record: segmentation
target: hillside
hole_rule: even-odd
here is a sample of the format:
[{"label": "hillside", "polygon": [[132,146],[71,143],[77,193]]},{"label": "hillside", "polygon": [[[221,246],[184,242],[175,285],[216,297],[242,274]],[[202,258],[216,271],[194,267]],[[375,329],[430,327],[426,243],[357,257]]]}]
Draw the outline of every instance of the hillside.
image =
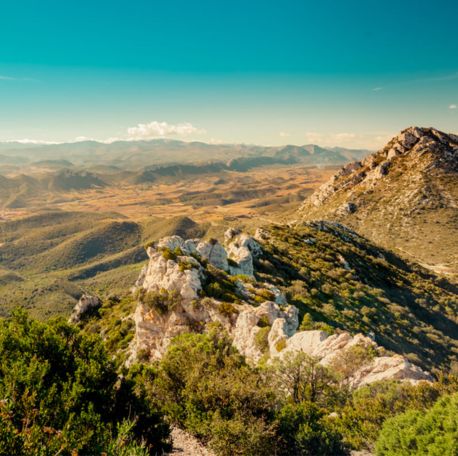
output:
[{"label": "hillside", "polygon": [[[288,340],[315,346],[329,335],[333,335],[328,344],[347,344],[350,336],[370,344],[374,343],[391,353],[397,353],[416,365],[435,373],[453,369],[458,359],[458,289],[448,282],[439,279],[418,265],[409,264],[396,255],[378,247],[344,226],[328,222],[318,222],[291,226],[269,225],[257,230],[255,239],[236,230],[228,230],[219,242],[214,238],[186,240],[177,236],[161,238],[147,249],[149,264],[143,268],[135,282],[137,306],[126,295],[121,301],[101,295],[103,302],[101,317],[92,323],[107,336],[110,349],[120,349],[125,357],[129,347],[133,358],[160,359],[172,337],[184,332],[202,332],[210,322],[218,322],[231,334],[237,347],[245,356],[258,361],[277,354]],[[297,327],[308,334],[291,337]],[[314,349],[318,354],[329,348]],[[127,345],[135,335],[133,345]],[[385,364],[381,371],[389,371]]]},{"label": "hillside", "polygon": [[433,128],[410,127],[392,139],[383,149],[359,161],[346,165],[325,184],[306,200],[300,210],[299,217],[303,220],[320,220],[324,219],[342,222],[381,245],[395,250],[402,256],[416,260],[437,273],[444,274],[456,279],[458,272],[458,180],[458,136],[441,132]]},{"label": "hillside", "polygon": [[135,222],[127,220],[118,214],[109,213],[67,212],[54,210],[12,221],[0,222],[0,315],[6,315],[14,307],[20,305],[30,309],[33,315],[44,317],[60,314],[67,315],[85,289],[89,289],[100,294],[109,293],[129,294],[129,288],[147,257],[143,246],[163,236],[178,234],[191,237],[204,235],[209,225],[200,225],[187,217],[157,218],[149,218]]},{"label": "hillside", "polygon": [[313,222],[290,226],[272,226],[262,232],[261,244],[264,253],[255,265],[259,279],[270,282],[284,290],[290,303],[298,307],[301,315],[308,314],[306,327],[343,329],[355,333],[372,334],[377,342],[388,349],[406,355],[424,367],[442,366],[447,369],[458,356],[458,289],[446,281],[440,280],[419,266],[407,263],[398,256],[377,246],[342,225],[326,222]]}]

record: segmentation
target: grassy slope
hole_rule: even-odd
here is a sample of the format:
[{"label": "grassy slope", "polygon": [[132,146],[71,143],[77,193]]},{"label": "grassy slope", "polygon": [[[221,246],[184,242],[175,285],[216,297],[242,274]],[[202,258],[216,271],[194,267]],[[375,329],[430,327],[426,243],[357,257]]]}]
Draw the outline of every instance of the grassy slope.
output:
[{"label": "grassy slope", "polygon": [[147,257],[144,248],[144,244],[168,235],[177,234],[187,237],[203,236],[208,227],[199,225],[185,217],[166,219],[155,218],[136,222],[127,221],[117,214],[99,214],[80,212],[69,212],[53,211],[18,220],[0,223],[0,315],[7,315],[10,310],[18,305],[25,306],[35,316],[45,318],[57,314],[68,315],[84,289],[105,296],[112,294],[126,295],[137,277],[140,269]]},{"label": "grassy slope", "polygon": [[261,278],[275,283],[286,290],[290,302],[300,308],[302,314],[309,313],[315,322],[323,322],[335,328],[368,334],[373,333],[378,343],[395,352],[414,355],[411,359],[428,368],[435,366],[449,367],[452,360],[456,360],[458,355],[458,303],[456,287],[443,280],[439,280],[418,266],[409,265],[397,256],[376,246],[363,238],[342,227],[324,223],[315,223],[293,227],[281,226],[272,226],[268,228],[270,238],[264,244],[266,254],[258,263]]}]

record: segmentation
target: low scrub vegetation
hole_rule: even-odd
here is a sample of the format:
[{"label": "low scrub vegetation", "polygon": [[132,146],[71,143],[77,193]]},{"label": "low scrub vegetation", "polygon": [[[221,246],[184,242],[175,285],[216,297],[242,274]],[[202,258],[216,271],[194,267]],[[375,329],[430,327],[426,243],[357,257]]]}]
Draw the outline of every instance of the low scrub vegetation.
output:
[{"label": "low scrub vegetation", "polygon": [[[162,360],[151,364],[137,364],[128,369],[122,364],[116,364],[99,335],[103,333],[112,353],[119,348],[104,329],[96,330],[97,318],[91,319],[82,330],[57,319],[44,323],[33,320],[23,312],[17,312],[0,323],[0,455],[79,455],[136,456],[157,455],[170,448],[169,425],[175,425],[189,432],[220,456],[259,456],[269,454],[294,456],[347,455],[353,450],[377,450],[379,456],[421,454],[454,454],[456,439],[456,418],[458,378],[450,375],[441,377],[436,383],[421,383],[415,386],[396,382],[380,382],[352,391],[348,385],[347,357],[326,368],[307,355],[289,353],[273,362],[254,367],[239,354],[220,326],[214,325],[202,334],[182,334],[173,340]],[[104,303],[100,311],[120,320],[119,331],[127,320],[120,317],[130,304],[114,298],[108,303]],[[370,349],[359,347],[345,356],[358,359],[372,356]]]},{"label": "low scrub vegetation", "polygon": [[82,334],[78,329],[58,320],[42,323],[30,319],[23,312],[17,312],[10,318],[0,322],[0,431],[0,454],[6,456],[16,455],[97,454],[104,452],[109,455],[146,455],[168,448],[168,427],[158,412],[145,404],[136,386],[135,375],[120,378],[99,337]]},{"label": "low scrub vegetation", "polygon": [[404,354],[427,370],[439,367],[449,368],[456,359],[458,351],[458,302],[455,288],[452,284],[439,280],[417,266],[410,265],[395,255],[378,247],[343,227],[324,222],[294,226],[269,226],[268,239],[262,242],[264,254],[256,262],[258,280],[272,283],[286,291],[288,301],[300,309],[301,330],[319,329],[331,333],[341,329],[354,333],[372,334],[378,344],[390,350]]}]

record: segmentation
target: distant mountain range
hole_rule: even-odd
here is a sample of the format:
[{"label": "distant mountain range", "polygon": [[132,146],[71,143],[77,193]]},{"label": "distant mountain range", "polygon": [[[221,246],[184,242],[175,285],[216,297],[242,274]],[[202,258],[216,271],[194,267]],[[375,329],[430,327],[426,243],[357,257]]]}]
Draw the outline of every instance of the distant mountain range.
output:
[{"label": "distant mountain range", "polygon": [[185,178],[208,174],[218,174],[230,171],[243,172],[263,166],[278,166],[299,164],[305,166],[340,166],[352,160],[362,159],[369,151],[339,148],[325,149],[315,145],[272,147],[245,145],[220,145],[172,140],[157,139],[149,141],[120,141],[109,144],[91,141],[57,144],[26,144],[15,142],[0,143],[0,208],[23,208],[28,206],[30,200],[38,196],[55,197],[56,192],[77,191],[109,186],[150,184],[165,181],[169,182]]},{"label": "distant mountain range", "polygon": [[78,166],[113,165],[123,169],[136,170],[142,167],[161,164],[184,163],[198,163],[210,161],[226,162],[233,159],[261,157],[268,157],[272,160],[288,161],[295,160],[319,165],[328,164],[343,164],[351,160],[359,159],[368,154],[369,150],[356,150],[341,148],[324,148],[314,145],[295,146],[291,145],[275,147],[239,144],[209,144],[201,142],[188,142],[164,139],[156,139],[147,141],[119,141],[111,143],[103,143],[95,141],[84,141],[71,143],[53,144],[25,144],[17,142],[0,142],[0,165],[29,165],[47,161],[54,165],[60,160],[69,161]]}]

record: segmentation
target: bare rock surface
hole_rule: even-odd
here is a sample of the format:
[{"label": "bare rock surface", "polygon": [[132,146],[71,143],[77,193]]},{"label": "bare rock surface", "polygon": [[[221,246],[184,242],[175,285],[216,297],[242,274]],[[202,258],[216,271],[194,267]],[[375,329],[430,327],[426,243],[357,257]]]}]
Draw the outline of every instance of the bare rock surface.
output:
[{"label": "bare rock surface", "polygon": [[101,303],[98,297],[90,295],[85,293],[81,297],[78,302],[75,306],[69,318],[69,323],[77,324],[89,313],[100,307]]}]

